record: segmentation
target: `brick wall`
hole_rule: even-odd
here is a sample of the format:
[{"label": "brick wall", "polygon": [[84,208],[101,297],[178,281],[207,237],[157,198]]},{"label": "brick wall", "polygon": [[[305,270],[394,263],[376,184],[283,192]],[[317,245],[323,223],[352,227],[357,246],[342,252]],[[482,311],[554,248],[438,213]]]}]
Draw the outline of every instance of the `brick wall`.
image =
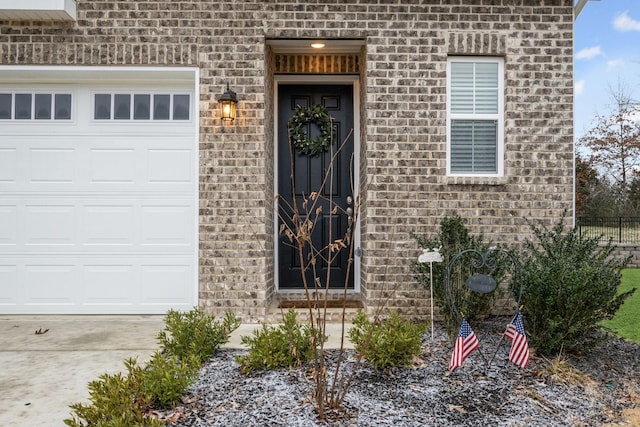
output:
[{"label": "brick wall", "polygon": [[[266,39],[291,38],[360,38],[366,43],[360,66],[361,96],[360,165],[362,212],[361,290],[370,310],[393,288],[399,287],[389,306],[405,314],[420,317],[428,314],[427,294],[413,281],[411,266],[419,252],[409,233],[434,234],[443,216],[459,214],[474,232],[483,232],[489,240],[508,244],[520,242],[530,234],[523,218],[551,224],[573,205],[572,66],[573,0],[390,0],[368,1],[302,0],[255,1],[247,0],[204,2],[199,0],[163,1],[77,0],[77,23],[0,22],[0,64],[153,65],[197,65],[201,68],[200,167],[200,304],[215,313],[232,309],[246,320],[262,319],[274,294],[273,139],[273,74],[277,66],[275,55],[267,48]],[[498,179],[463,179],[445,177],[446,58],[451,55],[497,55],[505,58],[505,176]],[[220,125],[215,96],[223,92],[227,81],[241,99],[235,126]]]}]

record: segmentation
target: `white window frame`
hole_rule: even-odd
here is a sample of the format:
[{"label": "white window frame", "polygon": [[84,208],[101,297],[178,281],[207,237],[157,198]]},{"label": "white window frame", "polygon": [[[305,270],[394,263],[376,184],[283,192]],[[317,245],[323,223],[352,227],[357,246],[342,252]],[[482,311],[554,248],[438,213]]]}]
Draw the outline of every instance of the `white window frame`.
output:
[{"label": "white window frame", "polygon": [[[41,90],[22,90],[16,89],[5,91],[0,88],[0,94],[11,95],[11,106],[10,117],[0,119],[0,123],[23,123],[27,122],[38,123],[72,123],[75,119],[74,115],[75,99],[75,94],[71,91]],[[31,99],[31,111],[29,119],[17,119],[15,116],[15,103],[16,95],[30,95]],[[70,118],[55,118],[55,109],[56,105],[55,100],[55,95],[68,95],[71,97],[70,114]],[[46,119],[40,118],[36,118],[36,95],[51,95],[51,101],[50,105],[51,111],[51,117]]]},{"label": "white window frame", "polygon": [[[92,91],[91,96],[91,123],[193,123],[193,95],[187,92],[175,91],[150,90],[146,91],[126,91],[110,90],[108,91]],[[134,119],[134,97],[137,95],[150,95],[150,117],[147,119]],[[156,119],[153,117],[154,97],[160,95],[166,95],[170,96],[169,114],[169,119]],[[114,110],[115,104],[115,95],[130,95],[130,117],[127,119],[115,119],[115,114]],[[108,95],[111,97],[110,102],[110,119],[97,119],[95,116],[96,95]],[[189,96],[189,119],[174,119],[174,96]]]},{"label": "white window frame", "polygon": [[[447,135],[446,152],[446,172],[447,176],[504,176],[504,81],[504,60],[502,57],[452,56],[447,58],[447,97],[446,102],[447,114],[446,129]],[[497,124],[496,171],[491,173],[474,172],[470,171],[464,173],[451,171],[451,124],[452,120],[495,120]],[[451,84],[452,68],[452,63],[460,63],[458,62],[481,63],[494,63],[498,64],[498,109],[496,114],[460,113],[452,113],[451,108],[451,98],[452,88]]]}]

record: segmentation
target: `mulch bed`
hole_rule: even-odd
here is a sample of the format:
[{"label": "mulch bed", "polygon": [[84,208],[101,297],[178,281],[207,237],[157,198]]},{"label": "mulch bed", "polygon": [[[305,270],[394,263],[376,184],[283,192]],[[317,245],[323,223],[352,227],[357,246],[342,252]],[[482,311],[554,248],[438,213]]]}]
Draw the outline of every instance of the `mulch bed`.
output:
[{"label": "mulch bed", "polygon": [[[553,376],[547,369],[551,361],[533,357],[528,367],[523,370],[506,360],[507,347],[499,351],[490,367],[486,368],[480,355],[476,353],[466,360],[463,366],[451,373],[447,369],[452,347],[443,331],[437,331],[433,340],[429,332],[423,338],[422,352],[412,367],[375,371],[367,364],[356,372],[356,380],[346,396],[342,413],[332,414],[328,421],[320,422],[310,400],[306,368],[265,372],[249,375],[241,374],[234,359],[243,350],[222,350],[203,367],[198,381],[191,387],[183,405],[163,415],[170,426],[411,426],[423,425],[434,426],[595,426],[619,421],[623,410],[640,406],[638,377],[640,373],[640,346],[612,337],[584,354],[567,356],[567,362],[584,375],[573,379],[569,376]],[[353,351],[348,351],[348,365],[353,366],[356,359]],[[337,353],[333,350],[329,356],[329,365]]]}]

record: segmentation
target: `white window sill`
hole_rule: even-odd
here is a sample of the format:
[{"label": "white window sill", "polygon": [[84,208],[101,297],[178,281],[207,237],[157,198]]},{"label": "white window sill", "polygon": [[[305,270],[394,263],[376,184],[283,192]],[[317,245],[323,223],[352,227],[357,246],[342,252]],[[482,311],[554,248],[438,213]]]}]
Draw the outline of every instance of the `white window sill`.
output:
[{"label": "white window sill", "polygon": [[48,21],[76,21],[76,4],[75,0],[0,0],[0,20],[25,20]]},{"label": "white window sill", "polygon": [[443,176],[440,180],[440,184],[453,185],[476,185],[497,186],[504,185],[508,184],[508,177],[504,176]]}]

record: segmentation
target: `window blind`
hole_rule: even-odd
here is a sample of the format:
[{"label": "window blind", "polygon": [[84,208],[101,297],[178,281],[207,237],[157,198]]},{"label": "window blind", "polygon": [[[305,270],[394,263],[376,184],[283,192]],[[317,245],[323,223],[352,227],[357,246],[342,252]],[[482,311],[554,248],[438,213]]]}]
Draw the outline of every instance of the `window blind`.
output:
[{"label": "window blind", "polygon": [[497,125],[496,121],[486,120],[452,120],[451,125],[451,172],[456,173],[466,173],[470,172],[489,173],[493,173],[497,172],[497,148],[496,144],[497,136]]}]

